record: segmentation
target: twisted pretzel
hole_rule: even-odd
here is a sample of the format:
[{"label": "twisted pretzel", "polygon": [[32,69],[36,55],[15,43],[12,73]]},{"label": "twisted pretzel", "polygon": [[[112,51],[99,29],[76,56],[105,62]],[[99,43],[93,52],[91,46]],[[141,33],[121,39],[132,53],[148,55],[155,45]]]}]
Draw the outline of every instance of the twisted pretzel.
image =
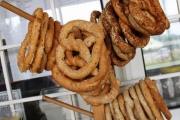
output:
[{"label": "twisted pretzel", "polygon": [[[64,74],[71,78],[76,79],[81,79],[88,75],[95,69],[97,65],[99,60],[102,47],[102,44],[104,39],[104,35],[101,29],[98,25],[94,23],[81,20],[75,20],[69,22],[65,25],[62,28],[59,40],[60,40],[60,44],[64,47],[58,47],[57,51],[56,52],[56,60],[58,67],[63,73]],[[74,70],[69,67],[68,66],[63,59],[65,50],[73,50],[72,46],[69,44],[75,43],[78,47],[78,44],[74,42],[69,42],[73,40],[68,39],[68,33],[71,32],[73,26],[78,26],[80,30],[84,31],[88,31],[90,33],[95,36],[96,40],[93,46],[91,56],[89,59],[87,64],[81,68],[77,70]],[[79,45],[78,51],[81,53],[83,53],[87,47],[82,47]],[[87,51],[84,55],[85,57],[86,55]],[[78,40],[75,41],[78,42]],[[75,44],[74,47],[76,47]],[[65,47],[66,49],[64,49]]]}]

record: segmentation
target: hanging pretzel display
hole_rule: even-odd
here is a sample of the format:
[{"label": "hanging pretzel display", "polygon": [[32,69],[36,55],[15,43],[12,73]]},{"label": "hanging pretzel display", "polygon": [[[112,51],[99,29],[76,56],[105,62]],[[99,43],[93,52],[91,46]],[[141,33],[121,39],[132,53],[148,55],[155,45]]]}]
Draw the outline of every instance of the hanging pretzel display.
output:
[{"label": "hanging pretzel display", "polygon": [[172,116],[159,92],[155,82],[149,78],[145,78],[145,80],[140,80],[139,82],[125,90],[120,92],[120,87],[121,81],[116,78],[114,70],[114,66],[123,67],[135,57],[136,49],[145,47],[150,42],[150,36],[162,34],[167,29],[170,27],[169,22],[157,0],[110,0],[105,6],[105,8],[101,12],[94,10],[90,15],[90,21],[82,20],[72,20],[63,25],[60,22],[56,21],[40,8],[37,8],[33,13],[33,19],[29,22],[28,31],[19,49],[17,57],[17,63],[20,71],[25,72],[29,69],[32,74],[41,73],[45,70],[52,72],[52,77],[57,84],[71,91],[76,92],[81,96],[86,103],[95,106],[105,105],[103,111],[107,120],[115,119],[134,120],[138,119],[143,120],[149,119],[152,120],[156,119],[160,120],[163,119],[162,113],[167,119],[171,119]]}]

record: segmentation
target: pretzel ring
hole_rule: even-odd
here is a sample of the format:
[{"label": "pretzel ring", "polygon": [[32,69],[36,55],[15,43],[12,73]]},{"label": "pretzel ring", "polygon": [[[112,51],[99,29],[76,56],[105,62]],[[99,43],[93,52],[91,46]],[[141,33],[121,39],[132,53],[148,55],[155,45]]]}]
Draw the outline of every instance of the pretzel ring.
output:
[{"label": "pretzel ring", "polygon": [[126,88],[123,92],[123,96],[125,103],[125,108],[126,106],[127,113],[129,116],[130,120],[135,120],[135,118],[133,114],[133,111],[135,107],[134,108],[134,103],[130,96],[129,97],[129,93],[127,89]]},{"label": "pretzel ring", "polygon": [[141,104],[147,115],[150,120],[155,120],[155,117],[152,112],[145,99],[142,93],[138,83],[135,84],[135,88],[137,95],[137,96]]},{"label": "pretzel ring", "polygon": [[42,57],[44,53],[44,47],[45,35],[47,30],[48,22],[48,14],[45,12],[44,11],[42,20],[41,25],[40,32],[40,36],[38,42],[39,40],[37,47],[37,49],[35,55],[34,60],[30,68],[31,73],[34,75],[36,74],[38,70],[41,63]]},{"label": "pretzel ring", "polygon": [[54,40],[53,45],[51,51],[48,56],[47,61],[45,68],[45,70],[49,71],[50,70],[52,69],[56,61],[55,58],[55,54],[56,48],[59,43],[58,44],[58,39],[61,28],[61,23],[58,21],[54,21],[54,36],[53,40],[54,38],[53,42]]},{"label": "pretzel ring", "polygon": [[119,92],[119,87],[117,83],[117,80],[114,75],[114,70],[113,72],[112,67],[109,74],[110,79],[109,77],[111,84],[111,89],[109,93],[101,95],[95,96],[81,95],[81,96],[84,100],[85,101],[89,104],[94,105],[96,105],[108,103],[114,100],[117,96]]},{"label": "pretzel ring", "polygon": [[115,113],[115,119],[120,120],[125,120],[125,119],[121,111],[120,111],[118,103],[117,98],[113,100],[112,103],[113,108]]},{"label": "pretzel ring", "polygon": [[168,118],[168,120],[172,118],[172,116],[162,97],[161,94],[160,94],[155,82],[154,82],[148,78],[144,78],[146,79],[144,80],[150,91],[152,96],[153,96],[154,101],[155,99],[156,104],[158,107],[162,112],[166,118],[167,120]]},{"label": "pretzel ring", "polygon": [[125,22],[128,26],[132,26],[131,25],[128,19],[125,15],[123,11],[124,11],[123,5],[120,1],[122,0],[111,0],[113,7],[116,13],[123,22]]},{"label": "pretzel ring", "polygon": [[122,94],[119,94],[117,98],[119,107],[123,115],[126,120],[130,120],[130,119],[127,113],[125,105],[125,102]]},{"label": "pretzel ring", "polygon": [[158,120],[163,120],[163,118],[155,103],[148,88],[146,84],[143,80],[140,80],[139,83],[141,90],[146,100],[154,115]]},{"label": "pretzel ring", "polygon": [[[81,79],[81,81],[75,81],[64,75],[63,74],[58,68],[57,65],[54,66],[52,70],[52,76],[57,83],[67,89],[71,91],[77,92],[78,93],[90,91],[95,89],[99,84],[102,79],[104,79],[105,76],[108,70],[108,66],[103,64],[106,64],[104,63],[108,64],[108,61],[107,56],[108,56],[106,52],[105,46],[104,46],[101,52],[101,55],[99,63],[99,70],[98,75],[88,79],[84,80]],[[60,43],[57,48],[60,47],[62,47]]]},{"label": "pretzel ring", "polygon": [[[149,17],[142,12],[143,7],[142,6],[140,2],[141,1],[135,0],[130,0],[129,7],[130,12],[133,17],[140,26],[146,30],[152,35],[155,35],[163,33],[164,31],[168,26],[167,18],[166,17],[160,5],[159,6],[159,1],[153,1],[149,3],[154,5],[151,6],[148,6],[147,11],[152,14],[156,12],[156,15],[153,15],[153,18],[154,16],[156,20],[155,24],[150,18],[149,20]],[[151,12],[154,10],[155,12]]]},{"label": "pretzel ring", "polygon": [[51,17],[49,17],[48,26],[46,34],[46,37],[44,45],[45,47],[45,53],[48,55],[49,54],[51,50],[53,45],[54,35],[54,19]]},{"label": "pretzel ring", "polygon": [[[56,54],[56,60],[58,68],[66,75],[70,77],[70,78],[77,79],[81,79],[88,75],[95,69],[97,65],[99,60],[102,47],[102,44],[104,39],[104,35],[102,30],[98,25],[94,23],[81,20],[75,20],[69,22],[62,27],[59,40],[63,47],[65,48],[61,49],[60,51],[60,47],[57,47]],[[67,37],[68,37],[68,33],[72,31],[72,27],[74,26],[78,26],[78,28],[82,31],[87,31],[96,37],[96,41],[93,46],[92,51],[91,58],[89,59],[87,64],[83,67],[77,70],[73,70],[65,64],[64,59],[63,61],[64,55],[61,53],[64,53],[65,49],[63,49],[66,48],[66,50],[73,50],[71,47],[69,42],[70,42]],[[82,47],[82,51],[78,51],[81,52],[83,52],[84,47],[83,49]]]},{"label": "pretzel ring", "polygon": [[117,56],[113,48],[113,47],[110,37],[107,35],[106,34],[105,41],[107,48],[110,53],[110,57],[112,61],[113,64],[119,66],[120,67],[125,66],[128,62],[129,64],[130,60],[126,60],[128,61],[122,59]]},{"label": "pretzel ring", "polygon": [[150,39],[150,36],[147,36],[140,33],[137,35],[134,34],[132,30],[132,29],[119,19],[119,22],[121,27],[124,34],[128,40],[133,46],[141,48],[146,46],[148,43]]},{"label": "pretzel ring", "polygon": [[24,64],[24,62],[26,50],[28,47],[30,40],[32,29],[32,22],[29,22],[28,27],[28,31],[23,41],[24,42],[22,42],[17,55],[17,61],[19,69],[21,72],[24,72],[23,68]]},{"label": "pretzel ring", "polygon": [[140,120],[147,120],[147,119],[143,110],[143,108],[142,108],[138,98],[136,94],[134,86],[130,86],[129,91],[130,94],[132,99],[133,99],[135,107],[137,111],[137,113],[139,116]]},{"label": "pretzel ring", "polygon": [[105,104],[105,112],[106,120],[112,120],[112,117],[110,108],[109,104]]}]

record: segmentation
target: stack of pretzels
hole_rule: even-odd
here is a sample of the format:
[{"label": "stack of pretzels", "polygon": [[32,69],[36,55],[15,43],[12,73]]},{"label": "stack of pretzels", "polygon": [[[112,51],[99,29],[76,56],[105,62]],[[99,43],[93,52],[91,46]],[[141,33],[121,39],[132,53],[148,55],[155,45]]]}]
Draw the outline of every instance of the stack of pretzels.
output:
[{"label": "stack of pretzels", "polygon": [[150,39],[150,36],[155,35],[159,35],[163,33],[164,31],[170,27],[170,24],[161,7],[158,0],[110,0],[106,5],[101,14],[97,11],[93,11],[91,15],[97,18],[98,19],[98,23],[104,31],[105,35],[105,41],[107,48],[110,52],[110,56],[113,64],[118,66],[120,67],[124,66],[128,63],[134,58],[136,52],[136,48],[141,48],[145,47],[148,43]]},{"label": "stack of pretzels", "polygon": [[112,101],[111,103],[105,104],[105,106],[106,120],[114,120],[112,119],[119,120],[164,120],[165,117],[168,120],[169,120],[173,117],[172,116],[165,103],[162,97],[159,92],[155,82],[149,78],[145,78],[144,80],[140,80],[138,84],[137,82],[136,84],[131,86],[120,93],[117,98]]},{"label": "stack of pretzels", "polygon": [[61,25],[59,21],[53,21],[55,20],[51,17],[49,17],[47,13],[42,11],[44,10],[42,8],[38,8],[34,11],[33,15],[34,17],[34,21],[30,21],[28,25],[28,31],[23,42],[22,41],[21,46],[18,52],[17,59],[18,66],[20,71],[22,72],[26,72],[28,69],[34,75],[37,73],[42,73],[44,69],[48,71],[51,70],[55,62],[55,51],[56,47],[59,43],[58,42],[59,35],[61,27]]}]

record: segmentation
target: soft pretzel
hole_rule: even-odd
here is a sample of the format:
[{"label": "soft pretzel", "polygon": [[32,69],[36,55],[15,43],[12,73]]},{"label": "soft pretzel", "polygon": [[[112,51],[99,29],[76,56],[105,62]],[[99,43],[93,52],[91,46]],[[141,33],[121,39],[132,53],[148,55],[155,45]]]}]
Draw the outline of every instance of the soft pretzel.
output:
[{"label": "soft pretzel", "polygon": [[129,116],[130,120],[136,120],[134,116],[133,111],[135,109],[133,100],[131,98],[129,94],[129,92],[126,88],[123,92],[123,97],[125,102],[125,106],[127,111],[127,113]]},{"label": "soft pretzel", "polygon": [[[52,76],[57,83],[67,89],[71,91],[77,92],[78,93],[87,92],[95,89],[104,78],[105,77],[107,72],[108,72],[108,66],[102,64],[107,63],[108,65],[108,60],[106,50],[104,46],[101,52],[101,55],[99,63],[99,70],[98,75],[82,80],[82,79],[78,81],[77,81],[72,78],[70,78],[64,75],[63,74],[58,68],[56,64],[54,68],[53,66],[52,72]],[[57,48],[57,50],[63,48],[60,43]],[[65,81],[67,82],[64,82]]]},{"label": "soft pretzel", "polygon": [[167,120],[168,118],[168,120],[172,118],[172,116],[166,104],[161,95],[162,94],[160,94],[155,82],[154,82],[149,78],[145,78],[145,80],[144,80],[150,91],[152,96],[153,96],[154,101],[155,99],[156,104],[158,107],[162,112],[166,118]]},{"label": "soft pretzel", "polygon": [[121,111],[123,115],[126,120],[130,120],[129,115],[127,113],[125,105],[125,102],[122,94],[119,94],[117,98],[118,100],[118,104]]},{"label": "soft pretzel", "polygon": [[23,41],[24,42],[22,42],[17,55],[17,63],[20,71],[23,72],[25,71],[23,69],[25,56],[26,51],[28,48],[29,43],[30,41],[32,29],[32,22],[29,22],[28,27],[28,31]]},{"label": "soft pretzel", "polygon": [[[141,1],[137,0],[130,0],[129,5],[129,9],[131,14],[136,21],[140,26],[146,30],[152,35],[157,35],[163,33],[166,28],[169,28],[169,24],[167,19],[159,3],[159,1],[153,0],[154,1],[149,1],[151,5],[152,4],[154,5],[148,6],[149,7],[145,10],[147,11],[151,14],[153,14],[154,19],[155,17],[156,22],[152,21],[152,19],[148,19],[150,18],[146,15],[148,14],[144,14],[142,9],[144,9]],[[154,14],[155,13],[157,14]]]},{"label": "soft pretzel", "polygon": [[115,119],[120,120],[125,120],[125,119],[121,111],[120,111],[118,103],[117,98],[113,100],[112,103],[115,114]]},{"label": "soft pretzel", "polygon": [[37,46],[37,50],[36,50],[33,62],[30,68],[30,70],[32,74],[36,74],[38,70],[41,63],[42,57],[44,53],[44,45],[45,37],[48,25],[48,14],[45,12],[44,11],[42,20],[41,24],[39,40],[37,41],[39,41]]},{"label": "soft pretzel", "polygon": [[113,120],[112,117],[112,116],[109,104],[105,104],[105,112],[106,120]]},{"label": "soft pretzel", "polygon": [[[60,43],[63,47],[62,46],[60,50],[59,48],[60,48],[59,46],[56,52],[56,60],[58,68],[66,75],[74,79],[81,79],[88,75],[95,69],[97,65],[99,60],[103,42],[104,38],[104,35],[100,27],[96,24],[92,22],[89,22],[81,20],[75,20],[69,22],[62,27],[60,36],[59,41],[60,39]],[[69,67],[67,65],[64,61],[63,59],[65,50],[73,50],[71,45],[69,44],[74,44],[68,39],[68,35],[70,31],[71,32],[73,26],[78,26],[80,30],[84,31],[88,31],[90,33],[95,36],[96,40],[92,48],[91,58],[89,59],[87,64],[81,68],[77,70],[73,70]],[[77,46],[79,46],[79,50],[77,50],[81,53],[83,53],[85,49],[85,47],[81,47],[80,45],[76,43]],[[82,54],[82,55],[86,56],[87,51],[86,53]],[[77,43],[79,41],[77,40],[76,40]],[[75,42],[75,40],[73,41]],[[76,47],[75,45],[74,47]]]},{"label": "soft pretzel", "polygon": [[148,104],[145,99],[141,91],[140,87],[138,83],[135,84],[135,88],[137,95],[137,96],[145,112],[150,120],[155,120],[155,117],[152,112],[149,106],[148,105]]},{"label": "soft pretzel", "polygon": [[110,89],[109,93],[101,95],[95,96],[81,95],[84,100],[88,103],[92,105],[98,105],[108,103],[112,101],[116,98],[119,93],[119,87],[117,81],[117,80],[114,75],[114,73],[112,69],[112,67],[109,74],[109,78],[111,85],[111,91]]},{"label": "soft pretzel", "polygon": [[123,6],[122,1],[123,0],[111,0],[113,7],[116,13],[123,22],[125,22],[128,26],[132,26],[131,25],[128,19],[125,15]]},{"label": "soft pretzel", "polygon": [[147,36],[141,33],[135,32],[133,34],[133,32],[132,28],[131,28],[124,23],[124,22],[119,19],[119,23],[121,27],[124,34],[128,40],[132,45],[136,47],[141,48],[145,47],[149,42],[150,38],[150,36]]},{"label": "soft pretzel", "polygon": [[58,41],[59,36],[61,28],[61,23],[58,21],[54,21],[54,39],[53,37],[54,41],[53,39],[53,45],[51,51],[48,55],[47,62],[45,67],[45,71],[46,70],[48,71],[52,69],[56,61],[55,58],[55,53],[57,45],[59,44]]},{"label": "soft pretzel", "polygon": [[140,120],[147,120],[147,119],[144,112],[143,108],[142,108],[139,100],[135,91],[135,90],[134,86],[130,86],[129,91],[130,95],[134,102],[135,107],[137,111],[137,113],[139,116]]},{"label": "soft pretzel", "polygon": [[48,55],[49,54],[51,50],[53,45],[54,35],[54,19],[51,17],[49,17],[48,26],[46,34],[46,37],[44,45],[45,47],[45,53]]},{"label": "soft pretzel", "polygon": [[158,120],[163,120],[163,118],[160,112],[155,103],[149,90],[146,84],[143,80],[140,80],[139,83],[141,90],[146,100],[154,115]]}]

